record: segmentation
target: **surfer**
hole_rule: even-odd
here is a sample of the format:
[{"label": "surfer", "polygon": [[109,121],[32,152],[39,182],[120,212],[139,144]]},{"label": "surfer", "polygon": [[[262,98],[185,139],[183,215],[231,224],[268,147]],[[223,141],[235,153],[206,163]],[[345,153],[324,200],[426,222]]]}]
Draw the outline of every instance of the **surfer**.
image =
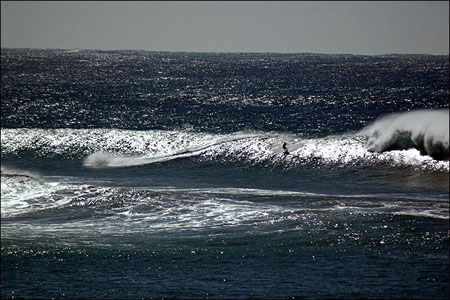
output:
[{"label": "surfer", "polygon": [[289,155],[289,152],[287,148],[287,144],[288,143],[284,142],[282,148],[283,146],[284,151],[284,155]]}]

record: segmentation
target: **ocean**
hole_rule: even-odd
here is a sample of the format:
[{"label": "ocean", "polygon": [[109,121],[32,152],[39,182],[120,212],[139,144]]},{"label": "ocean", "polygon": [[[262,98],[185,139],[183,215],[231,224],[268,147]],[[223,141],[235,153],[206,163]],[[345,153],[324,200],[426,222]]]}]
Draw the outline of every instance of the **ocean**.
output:
[{"label": "ocean", "polygon": [[354,55],[251,53],[184,53],[140,51],[113,51],[1,48],[1,299],[142,299],[163,298],[194,299],[350,299],[373,298],[396,299],[449,299],[449,56],[403,55],[358,56]]}]

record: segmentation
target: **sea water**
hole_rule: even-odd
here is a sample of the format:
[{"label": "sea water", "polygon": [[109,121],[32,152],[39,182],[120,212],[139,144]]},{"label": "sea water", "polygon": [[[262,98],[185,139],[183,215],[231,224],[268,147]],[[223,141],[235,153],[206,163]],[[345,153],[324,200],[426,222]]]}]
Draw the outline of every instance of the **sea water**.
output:
[{"label": "sea water", "polygon": [[[1,298],[121,298],[377,298],[449,298],[449,56],[417,55],[354,56],[348,55],[249,53],[186,53],[123,51],[1,49]],[[286,142],[289,154],[284,154],[282,143]]]}]

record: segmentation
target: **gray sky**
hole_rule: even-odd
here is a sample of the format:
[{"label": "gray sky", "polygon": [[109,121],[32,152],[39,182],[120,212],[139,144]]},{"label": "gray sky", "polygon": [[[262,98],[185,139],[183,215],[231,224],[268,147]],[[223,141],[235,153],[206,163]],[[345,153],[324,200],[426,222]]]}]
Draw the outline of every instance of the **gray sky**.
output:
[{"label": "gray sky", "polygon": [[402,2],[217,2],[151,2],[86,2],[82,1],[66,2],[53,2],[27,1],[17,2],[1,1],[1,46],[13,48],[27,47],[32,48],[90,49],[109,50],[126,49],[168,51],[223,52],[296,52],[370,54],[409,53],[438,54],[449,55],[449,1]]}]

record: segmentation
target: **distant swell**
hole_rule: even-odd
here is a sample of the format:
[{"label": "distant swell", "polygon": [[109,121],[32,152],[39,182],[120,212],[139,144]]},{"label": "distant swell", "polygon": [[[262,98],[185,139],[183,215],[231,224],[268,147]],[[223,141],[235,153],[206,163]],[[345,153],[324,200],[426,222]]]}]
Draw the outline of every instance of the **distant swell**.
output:
[{"label": "distant swell", "polygon": [[449,160],[449,109],[441,110],[420,110],[394,114],[382,117],[378,119],[372,124],[366,127],[358,133],[367,138],[367,147],[369,151],[376,152],[381,152],[393,150],[400,150],[414,148],[419,150],[423,154],[427,154],[435,159],[442,160]]}]

